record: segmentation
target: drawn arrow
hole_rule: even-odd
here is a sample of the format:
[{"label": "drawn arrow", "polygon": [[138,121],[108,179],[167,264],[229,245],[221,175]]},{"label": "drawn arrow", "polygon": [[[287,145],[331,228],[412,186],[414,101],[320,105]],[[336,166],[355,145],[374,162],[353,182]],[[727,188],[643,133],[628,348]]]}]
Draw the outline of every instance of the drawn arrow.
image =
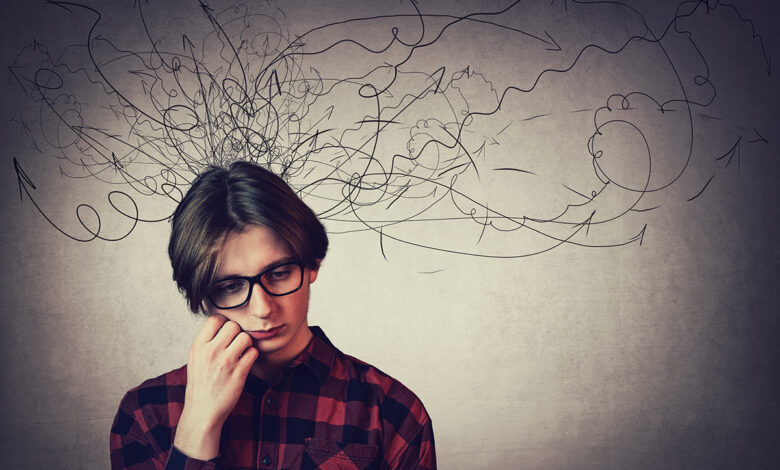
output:
[{"label": "drawn arrow", "polygon": [[24,199],[23,198],[23,192],[30,196],[27,186],[28,184],[33,190],[38,189],[21,167],[15,156],[13,162],[19,188],[20,196],[20,200]]},{"label": "drawn arrow", "polygon": [[476,150],[476,157],[477,159],[482,158],[484,159],[485,153],[485,147],[486,143],[484,141],[481,146]]},{"label": "drawn arrow", "polygon": [[443,80],[446,68],[443,66],[431,74],[428,78],[434,78],[437,74],[439,78],[436,78],[436,85],[434,89],[434,94],[441,93],[445,90],[441,90],[441,84]]},{"label": "drawn arrow", "polygon": [[540,38],[542,41],[553,47],[549,48],[546,48],[546,50],[551,51],[560,51],[562,50],[560,46],[554,38],[546,31],[544,31],[545,35],[548,37],[551,42],[548,41]]},{"label": "drawn arrow", "polygon": [[30,193],[30,188],[36,190],[37,188],[28,175],[25,173],[15,156],[13,162],[15,172],[20,193],[20,200],[23,200],[23,195],[26,194],[29,199],[33,204],[36,209],[50,225],[64,235],[76,241],[83,242],[87,242],[98,238],[99,229],[95,231],[89,239],[79,239],[67,233],[57,226],[40,208]]},{"label": "drawn arrow", "polygon": [[727,157],[728,157],[724,169],[729,168],[730,164],[735,157],[737,158],[737,164],[741,163],[741,151],[740,153],[741,146],[742,136],[740,136],[732,147],[723,155],[714,159],[717,161],[720,161]]},{"label": "drawn arrow", "polygon": [[[266,82],[266,85],[268,89],[269,97],[268,99],[270,100],[275,96],[281,96],[282,94],[281,86],[278,78],[277,69],[274,69]],[[274,95],[273,89],[271,88],[275,85],[277,91]]]}]

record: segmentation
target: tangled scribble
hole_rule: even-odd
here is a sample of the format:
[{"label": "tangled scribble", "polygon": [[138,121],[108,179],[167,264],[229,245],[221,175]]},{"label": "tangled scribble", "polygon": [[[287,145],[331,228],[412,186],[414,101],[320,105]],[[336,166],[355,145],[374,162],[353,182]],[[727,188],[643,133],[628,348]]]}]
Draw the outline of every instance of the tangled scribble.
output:
[{"label": "tangled scribble", "polygon": [[[122,239],[141,222],[165,221],[195,176],[206,167],[248,159],[281,175],[325,221],[330,233],[372,231],[382,247],[391,240],[438,251],[485,257],[524,257],[565,245],[605,248],[643,241],[646,224],[629,236],[614,227],[627,217],[639,217],[670,199],[694,201],[719,172],[729,168],[743,146],[767,143],[753,123],[747,123],[719,104],[720,95],[739,85],[714,81],[706,47],[725,29],[747,58],[748,74],[770,76],[772,67],[759,33],[735,7],[718,2],[685,1],[666,9],[651,1],[644,12],[635,3],[570,1],[496,2],[496,8],[477,11],[420,1],[356,7],[354,15],[300,30],[295,11],[283,11],[280,3],[218,5],[204,1],[175,7],[184,31],[165,23],[172,6],[147,2],[123,3],[125,28],[117,32],[106,19],[120,7],[56,1],[46,6],[91,24],[82,41],[55,51],[33,40],[10,66],[11,76],[35,105],[33,113],[22,112],[16,120],[43,154],[57,158],[62,176],[105,182],[110,207],[129,222],[118,234],[90,204],[77,206],[78,233],[61,228],[42,207],[36,203],[36,187],[19,159],[13,159],[20,191],[57,229],[77,241]],[[170,201],[168,215],[149,217],[138,202],[150,198]]]}]

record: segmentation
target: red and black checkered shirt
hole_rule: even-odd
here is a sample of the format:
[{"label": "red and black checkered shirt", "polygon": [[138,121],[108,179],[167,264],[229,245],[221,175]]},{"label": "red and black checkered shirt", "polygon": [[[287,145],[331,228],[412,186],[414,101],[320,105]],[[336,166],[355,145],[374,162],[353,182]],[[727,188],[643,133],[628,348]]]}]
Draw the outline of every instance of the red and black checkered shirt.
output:
[{"label": "red and black checkered shirt", "polygon": [[291,469],[436,469],[436,464],[432,423],[422,403],[409,389],[376,368],[343,353],[333,346],[319,327],[312,327],[313,339],[273,386],[250,374],[236,406],[223,426],[220,444],[220,456],[208,462],[189,458],[173,447],[175,431],[183,407],[186,383],[186,366],[145,382],[128,392],[122,400],[111,429],[110,444],[112,469],[119,469]]}]

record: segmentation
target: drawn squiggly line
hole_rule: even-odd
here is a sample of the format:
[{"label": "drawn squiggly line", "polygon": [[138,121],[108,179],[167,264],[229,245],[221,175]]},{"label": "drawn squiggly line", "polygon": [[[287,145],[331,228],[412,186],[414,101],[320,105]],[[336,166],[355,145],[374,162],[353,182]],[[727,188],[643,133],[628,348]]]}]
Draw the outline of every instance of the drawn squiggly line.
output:
[{"label": "drawn squiggly line", "polygon": [[[93,19],[84,44],[68,46],[69,51],[83,51],[87,65],[58,58],[36,41],[18,55],[9,72],[38,109],[40,128],[33,130],[22,117],[19,121],[25,131],[37,136],[69,169],[60,173],[74,179],[89,178],[127,188],[135,194],[177,202],[196,174],[209,165],[226,165],[235,160],[255,161],[283,176],[327,220],[339,225],[331,233],[376,232],[384,256],[384,239],[445,253],[501,258],[518,258],[543,253],[564,245],[604,248],[642,242],[647,228],[616,243],[589,240],[591,229],[662,205],[642,206],[648,194],[666,192],[688,171],[696,147],[694,110],[709,108],[719,97],[707,60],[684,21],[696,21],[700,11],[728,11],[742,23],[749,23],[770,75],[770,61],[755,25],[730,4],[682,1],[657,35],[637,8],[621,2],[571,0],[579,11],[562,2],[567,16],[609,6],[641,30],[612,46],[596,43],[574,44],[543,27],[543,36],[512,25],[512,14],[521,6],[518,0],[498,9],[461,15],[425,12],[413,1],[410,14],[362,16],[316,26],[300,34],[288,33],[272,12],[252,13],[246,4],[217,11],[201,0],[198,8],[212,29],[203,37],[183,31],[181,53],[164,49],[153,34],[143,3],[134,4],[150,48],[144,51],[123,49],[98,31],[105,15],[93,7],[73,2],[50,1],[72,14],[85,13]],[[545,217],[501,209],[479,196],[485,168],[493,174],[538,180],[546,175],[523,165],[501,164],[491,167],[502,141],[521,126],[563,118],[560,113],[544,112],[511,119],[511,100],[536,93],[553,76],[576,73],[589,58],[634,54],[639,44],[654,45],[675,81],[675,96],[659,98],[643,90],[624,90],[601,98],[603,105],[569,110],[569,115],[593,112],[593,133],[582,141],[592,164],[590,192],[560,182],[566,193],[577,198]],[[416,70],[415,57],[457,36],[456,28],[466,25],[483,28],[485,34],[508,34],[533,41],[560,64],[539,67],[528,81],[496,87],[486,74],[442,64],[430,64],[429,70]],[[107,198],[114,212],[133,223],[123,236],[106,237],[99,213],[89,204],[78,205],[75,217],[88,236],[73,236],[54,222],[34,200],[36,187],[16,157],[13,161],[20,191],[53,227],[76,241],[119,240],[129,235],[140,222],[162,221],[167,217],[144,217],[130,192],[110,191]],[[488,232],[506,236],[522,232],[534,238],[540,247],[466,249],[428,242],[392,232],[411,223],[436,224],[461,220],[475,228],[474,245],[481,245]],[[671,174],[661,174],[653,162],[661,157],[642,125],[629,114],[641,103],[642,118],[684,111],[686,144]],[[616,177],[614,156],[598,148],[609,135],[635,135],[640,144],[632,161],[644,164],[643,170]],[[380,62],[340,76],[323,75],[317,61],[337,61],[341,50],[352,46]],[[665,41],[684,37],[686,47],[703,70],[688,81],[680,73]],[[363,26],[391,20],[398,23],[389,28],[389,38],[376,47],[357,39]],[[728,153],[712,158],[728,166],[743,145],[768,142],[755,130],[756,139],[739,138]],[[106,100],[96,104],[80,99],[78,81],[103,92]],[[134,78],[142,93],[133,94],[112,76],[112,67],[124,67],[119,79]],[[107,110],[114,119],[103,126],[88,120],[94,109]],[[387,151],[402,130],[409,131],[401,151]],[[419,30],[410,39],[401,37],[402,24],[411,21]],[[330,37],[330,31],[346,26],[352,27],[348,37]],[[116,202],[118,196],[129,201],[134,210],[122,210]],[[393,48],[402,48],[401,57],[384,61]],[[714,173],[690,200],[698,199],[714,177]],[[487,98],[478,102],[467,95],[476,90]],[[693,86],[704,99],[694,99],[687,89]],[[85,214],[96,220],[96,227],[86,223]],[[352,103],[362,114],[349,113]],[[46,123],[56,123],[54,135]],[[21,64],[32,59],[32,68]]]}]

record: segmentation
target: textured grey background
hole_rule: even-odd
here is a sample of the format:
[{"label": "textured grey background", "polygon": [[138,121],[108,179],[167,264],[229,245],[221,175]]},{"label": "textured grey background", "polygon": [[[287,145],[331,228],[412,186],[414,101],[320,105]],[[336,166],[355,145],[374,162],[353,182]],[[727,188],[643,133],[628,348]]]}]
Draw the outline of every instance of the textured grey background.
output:
[{"label": "textured grey background", "polygon": [[[729,39],[712,45],[708,56],[719,91],[718,112],[746,130],[756,126],[769,143],[743,147],[739,169],[720,172],[698,199],[688,202],[708,176],[695,177],[661,208],[612,227],[619,240],[648,225],[644,242],[605,250],[565,246],[540,255],[518,259],[485,259],[423,252],[398,243],[384,243],[385,261],[374,233],[331,235],[332,246],[312,294],[311,323],[321,325],[337,346],[400,379],[422,398],[434,421],[440,469],[580,468],[777,468],[780,463],[779,276],[778,93],[777,72],[761,76],[761,63],[745,23],[733,22],[714,36]],[[2,125],[2,274],[0,443],[3,465],[10,468],[108,468],[108,432],[121,395],[141,381],[181,365],[201,320],[190,316],[171,279],[166,253],[167,224],[143,225],[121,242],[75,243],[55,231],[20,193],[11,158],[17,157],[37,184],[36,201],[61,221],[72,221],[76,204],[105,198],[105,188],[93,181],[70,182],[60,177],[57,161],[35,150],[29,138],[11,123]],[[33,37],[54,47],[76,29],[62,10],[50,5],[16,2],[4,10],[2,64],[7,64]],[[654,81],[652,63],[633,69],[610,68],[593,59],[593,83],[565,84],[527,106],[567,106],[583,97],[597,107],[609,96],[597,85],[612,76]],[[778,57],[777,8],[766,2],[734,2],[762,35],[769,58]],[[286,5],[292,27],[373,11],[374,4],[344,3],[314,11],[292,4]],[[522,61],[510,51],[480,65],[497,80],[523,73]],[[4,123],[30,103],[9,78],[2,83]],[[558,127],[524,149],[542,153],[577,133]],[[712,156],[728,150],[711,130],[702,144]],[[424,240],[453,237],[448,227],[425,227]],[[647,11],[668,12],[674,2],[631,2]],[[496,203],[511,204],[529,195],[510,187]],[[544,194],[535,194],[526,206],[545,206]],[[471,47],[480,48],[492,38],[475,37]],[[593,33],[593,27],[574,24],[570,30]]]}]

